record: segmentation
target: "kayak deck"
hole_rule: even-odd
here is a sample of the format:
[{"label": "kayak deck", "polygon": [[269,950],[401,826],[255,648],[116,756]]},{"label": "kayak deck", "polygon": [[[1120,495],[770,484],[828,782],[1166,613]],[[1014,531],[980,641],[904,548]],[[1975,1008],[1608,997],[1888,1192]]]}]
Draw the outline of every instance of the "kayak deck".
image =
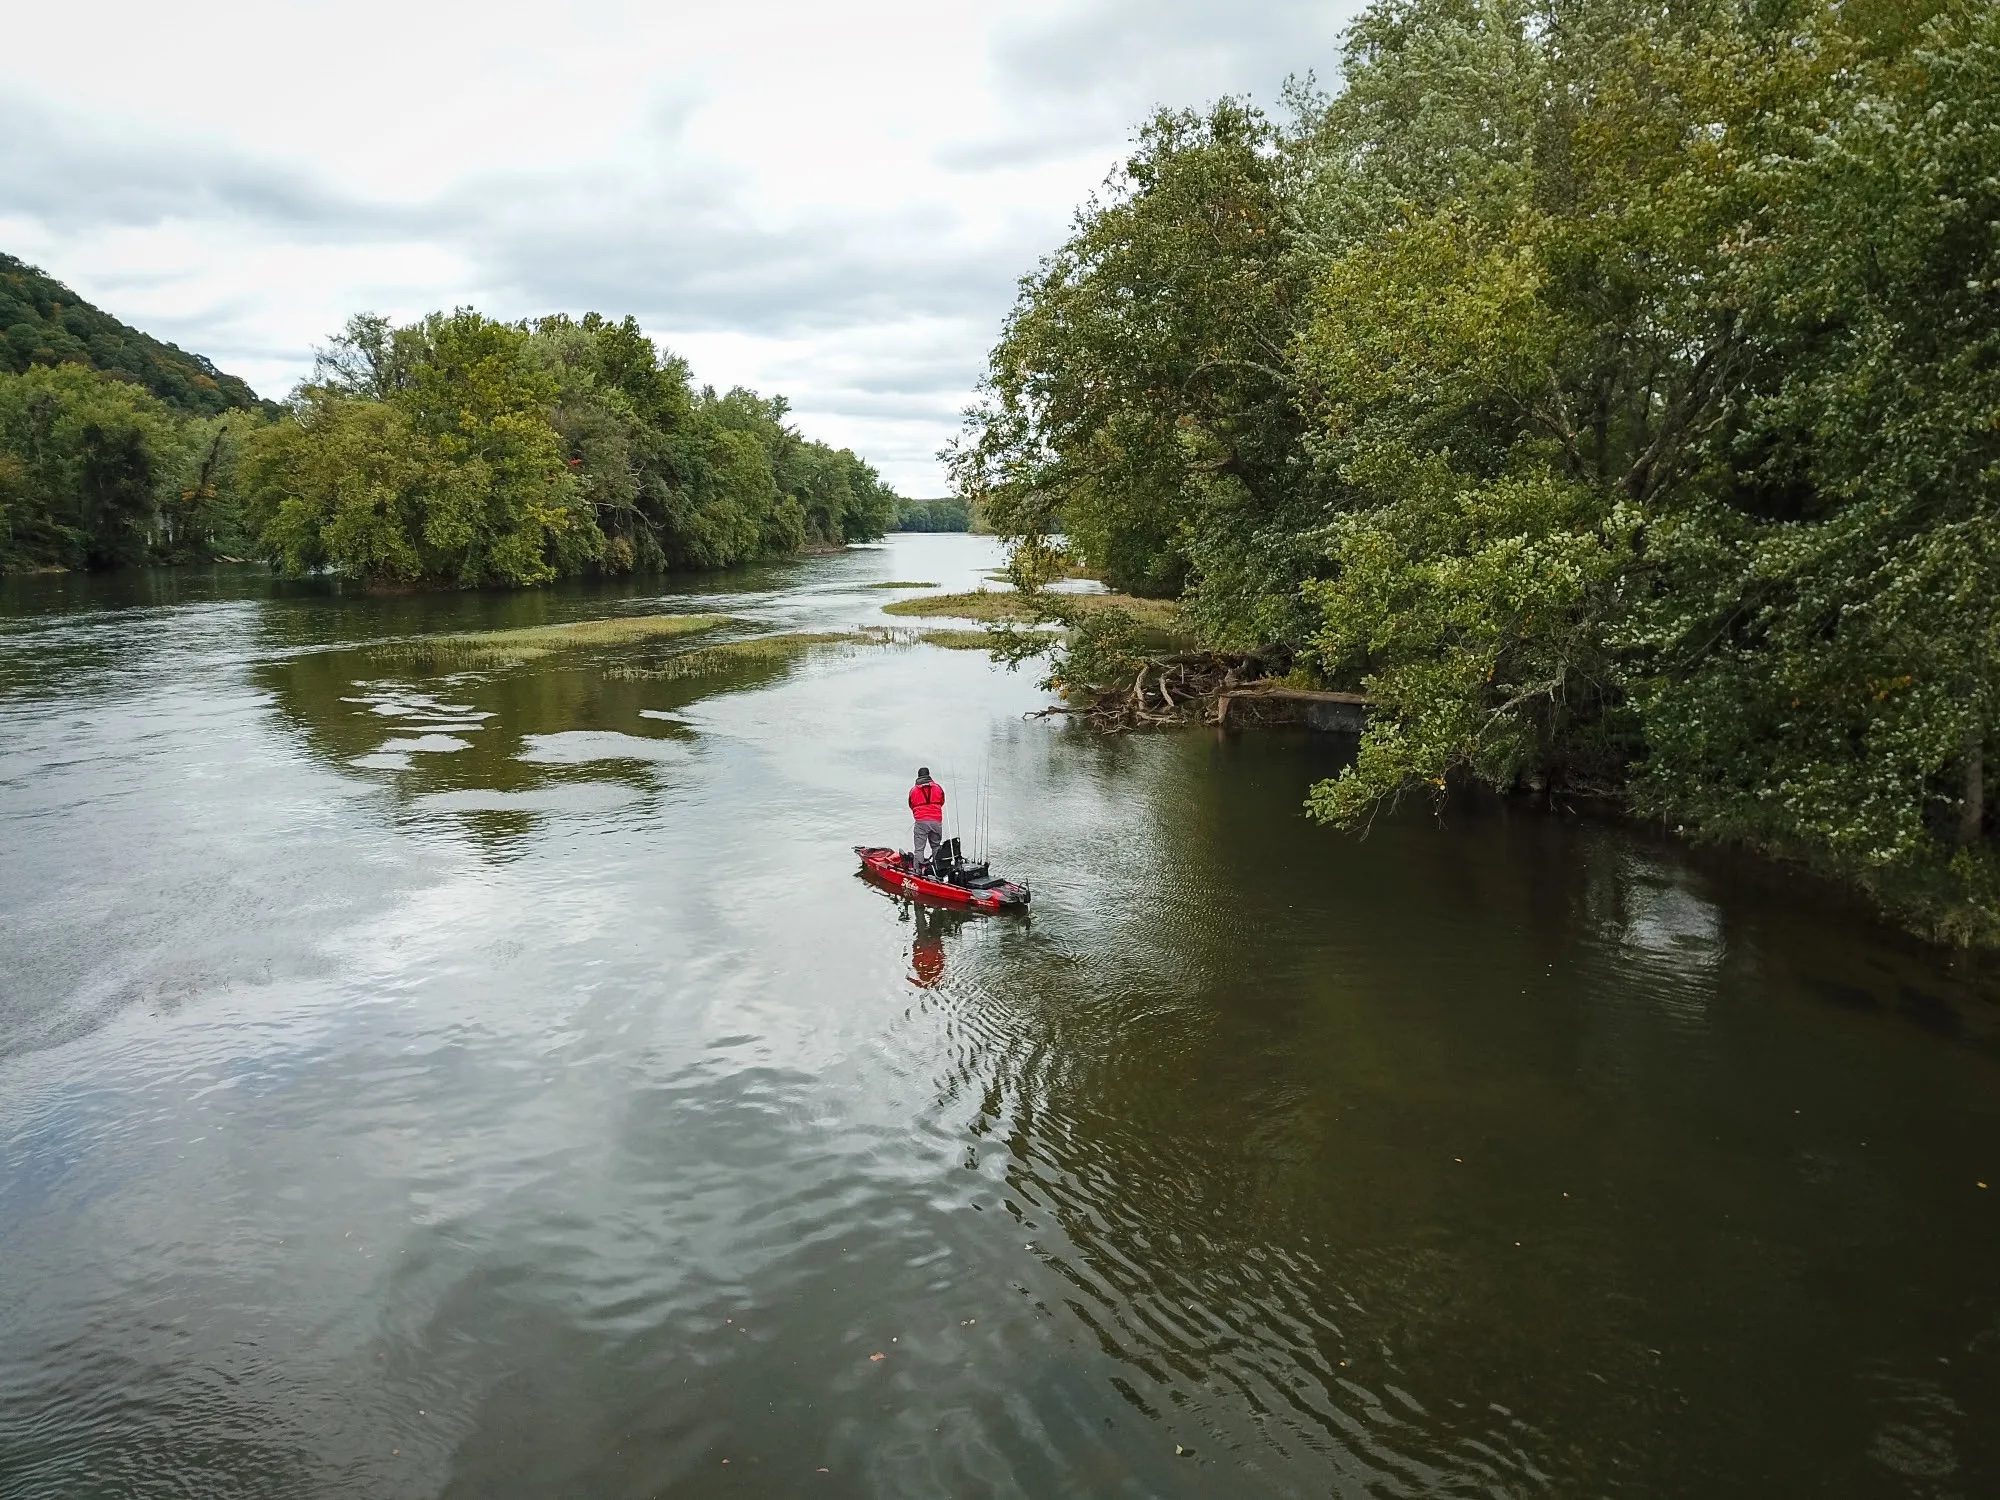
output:
[{"label": "kayak deck", "polygon": [[912,898],[982,912],[1025,910],[1031,898],[1026,887],[986,875],[983,866],[975,866],[979,874],[958,880],[934,878],[914,870],[909,855],[892,848],[855,846],[863,874],[878,884]]}]

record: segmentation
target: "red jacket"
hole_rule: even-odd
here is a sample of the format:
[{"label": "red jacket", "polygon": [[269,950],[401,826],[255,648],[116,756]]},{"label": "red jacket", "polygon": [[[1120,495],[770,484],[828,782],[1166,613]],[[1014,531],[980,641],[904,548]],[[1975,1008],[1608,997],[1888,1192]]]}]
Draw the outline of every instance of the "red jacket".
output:
[{"label": "red jacket", "polygon": [[934,781],[917,783],[910,791],[908,799],[911,812],[916,821],[942,823],[945,792],[941,785]]}]

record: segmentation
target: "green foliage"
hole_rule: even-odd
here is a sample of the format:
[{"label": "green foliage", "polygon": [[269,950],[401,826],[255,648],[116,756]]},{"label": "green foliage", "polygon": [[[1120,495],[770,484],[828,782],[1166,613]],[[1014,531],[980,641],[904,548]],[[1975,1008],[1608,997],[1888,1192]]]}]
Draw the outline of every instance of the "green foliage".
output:
[{"label": "green foliage", "polygon": [[175,411],[212,417],[229,410],[252,410],[261,406],[255,394],[242,380],[219,371],[206,359],[152,339],[85,302],[70,289],[14,257],[0,253],[0,371],[20,374],[32,368],[72,364],[106,373],[143,388]]},{"label": "green foliage", "polygon": [[719,628],[732,622],[729,616],[710,614],[621,616],[557,624],[419,638],[388,643],[375,649],[375,654],[406,663],[456,668],[523,663],[564,651],[623,646],[666,640]]},{"label": "green foliage", "polygon": [[585,569],[708,568],[880,536],[894,517],[896,497],[858,456],[803,438],[785,422],[786,403],[745,390],[693,390],[686,363],[660,353],[632,319],[549,317],[530,326],[501,324],[466,309],[399,328],[372,314],[354,319],[320,359],[315,379],[296,392],[289,417],[260,437],[253,459],[252,515],[270,549],[292,571],[331,566],[377,582],[529,585]]},{"label": "green foliage", "polygon": [[[385,399],[371,399],[368,388],[323,365],[324,381],[301,388],[288,417],[254,437],[249,458],[250,516],[285,565],[296,572],[325,565],[376,582],[536,584],[577,568],[603,548],[579,483],[546,416],[556,381],[521,357],[529,335],[462,309],[397,332],[397,371]],[[367,324],[351,330],[350,347],[371,335]]]},{"label": "green foliage", "polygon": [[7,459],[0,471],[0,567],[49,566],[81,568],[141,560],[148,551],[159,494],[178,458],[177,426],[165,406],[136,386],[102,379],[81,365],[59,365],[0,377],[0,451]]},{"label": "green foliage", "polygon": [[1323,617],[1311,656],[1329,679],[1366,681],[1375,708],[1356,766],[1314,791],[1314,811],[1340,822],[1363,821],[1381,799],[1422,783],[1442,791],[1451,775],[1464,772],[1501,787],[1551,779],[1576,788],[1615,781],[1631,748],[1629,724],[1619,710],[1616,665],[1602,638],[1630,550],[1635,515],[1629,505],[1604,508],[1591,488],[1541,473],[1472,481],[1443,461],[1403,457],[1399,473],[1369,474],[1371,492],[1385,503],[1344,517],[1333,529],[1330,549],[1337,577],[1310,589]]},{"label": "green foliage", "polygon": [[[1746,841],[1848,874],[1934,932],[2000,940],[2000,884],[1987,797],[2000,627],[2000,160],[2000,7],[1964,0],[1819,6],[1798,0],[1380,0],[1351,28],[1338,94],[1293,93],[1283,129],[1237,103],[1156,118],[1063,249],[1030,278],[994,352],[985,401],[948,457],[962,492],[984,498],[1029,573],[1068,548],[1118,581],[1185,596],[1184,619],[1214,648],[1248,650],[1326,685],[1366,687],[1374,706],[1356,765],[1312,794],[1317,814],[1352,825],[1407,791],[1472,777],[1495,785],[1628,793],[1636,806],[1694,834]],[[1056,680],[1111,682],[1145,649],[1105,617],[1069,637]]]},{"label": "green foliage", "polygon": [[[1640,805],[1716,833],[1803,852],[1854,870],[1886,894],[1921,884],[1932,920],[1957,935],[1995,933],[2000,870],[1984,826],[1984,764],[1995,726],[2000,619],[2000,126],[1989,105],[2000,89],[2000,12],[1989,6],[1948,6],[1905,53],[1852,58],[1804,97],[1790,148],[1746,166],[1769,207],[1767,234],[1747,249],[1738,281],[1764,366],[1714,447],[1708,481],[1661,515],[1650,552],[1661,581],[1641,596],[1626,642],[1647,668],[1633,690],[1648,719],[1651,754],[1633,781]],[[1967,901],[1939,903],[1940,871]]]},{"label": "green foliage", "polygon": [[1065,534],[1072,552],[1116,589],[1157,596],[1241,574],[1270,591],[1288,592],[1300,567],[1295,501],[1313,489],[1299,462],[1302,430],[1283,353],[1304,287],[1283,207],[1278,133],[1255,109],[1227,99],[1205,114],[1164,112],[1146,125],[1134,154],[1081,216],[1071,241],[1028,278],[992,359],[982,406],[947,460],[960,492],[983,503],[996,530],[1015,539]]},{"label": "green foliage", "polygon": [[685,362],[662,354],[632,320],[547,318],[531,326],[500,324],[466,308],[399,327],[377,314],[354,317],[280,413],[205,363],[125,329],[30,269],[0,256],[0,314],[15,318],[0,363],[0,568],[78,568],[263,555],[296,573],[329,568],[373,583],[418,586],[531,585],[588,569],[707,568],[879,537],[896,520],[898,497],[853,453],[804,438],[786,422],[787,404],[746,391],[694,391]]},{"label": "green foliage", "polygon": [[892,530],[910,532],[965,532],[972,529],[972,506],[965,500],[956,496],[929,500],[899,500]]}]

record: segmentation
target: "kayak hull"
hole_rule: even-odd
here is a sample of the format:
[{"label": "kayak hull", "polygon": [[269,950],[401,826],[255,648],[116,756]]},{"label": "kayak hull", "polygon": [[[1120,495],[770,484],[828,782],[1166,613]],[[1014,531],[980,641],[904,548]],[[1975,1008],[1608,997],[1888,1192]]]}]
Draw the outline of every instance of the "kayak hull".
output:
[{"label": "kayak hull", "polygon": [[1031,897],[1027,889],[1011,882],[994,880],[972,888],[923,876],[910,869],[907,856],[896,849],[858,846],[854,849],[861,861],[861,873],[873,882],[906,897],[933,904],[986,913],[1025,911]]}]

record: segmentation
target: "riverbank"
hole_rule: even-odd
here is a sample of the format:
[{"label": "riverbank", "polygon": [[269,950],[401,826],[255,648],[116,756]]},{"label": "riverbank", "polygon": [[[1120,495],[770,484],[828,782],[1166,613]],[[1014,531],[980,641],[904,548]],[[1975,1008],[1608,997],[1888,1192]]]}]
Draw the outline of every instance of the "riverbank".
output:
[{"label": "riverbank", "polygon": [[[1078,714],[1103,733],[1226,722],[1236,709],[1238,722],[1308,722],[1358,736],[1360,756],[1383,753],[1384,736],[1369,736],[1375,703],[1367,693],[1328,691],[1310,671],[1283,671],[1289,656],[1204,651],[1175,602],[1110,593],[1037,593],[983,589],[967,593],[917,596],[884,606],[890,615],[962,618],[1000,629],[989,638],[997,656],[1017,662],[1048,654],[1054,662],[1043,684],[1062,696],[1062,706],[1043,712]],[[1550,797],[1617,807],[1623,816],[1698,846],[1737,848],[1865,899],[1879,915],[1928,942],[1955,949],[2000,949],[2000,874],[1989,851],[1943,851],[1940,858],[1886,865],[1796,839],[1711,828],[1637,801],[1625,786],[1566,786],[1523,770],[1495,790],[1538,800]],[[1342,821],[1339,791],[1352,767],[1316,787],[1309,804],[1326,822]],[[1449,788],[1478,784],[1482,778],[1465,769],[1414,790],[1412,796],[1436,803]],[[1010,633],[1029,622],[1062,629],[1023,641]]]}]

